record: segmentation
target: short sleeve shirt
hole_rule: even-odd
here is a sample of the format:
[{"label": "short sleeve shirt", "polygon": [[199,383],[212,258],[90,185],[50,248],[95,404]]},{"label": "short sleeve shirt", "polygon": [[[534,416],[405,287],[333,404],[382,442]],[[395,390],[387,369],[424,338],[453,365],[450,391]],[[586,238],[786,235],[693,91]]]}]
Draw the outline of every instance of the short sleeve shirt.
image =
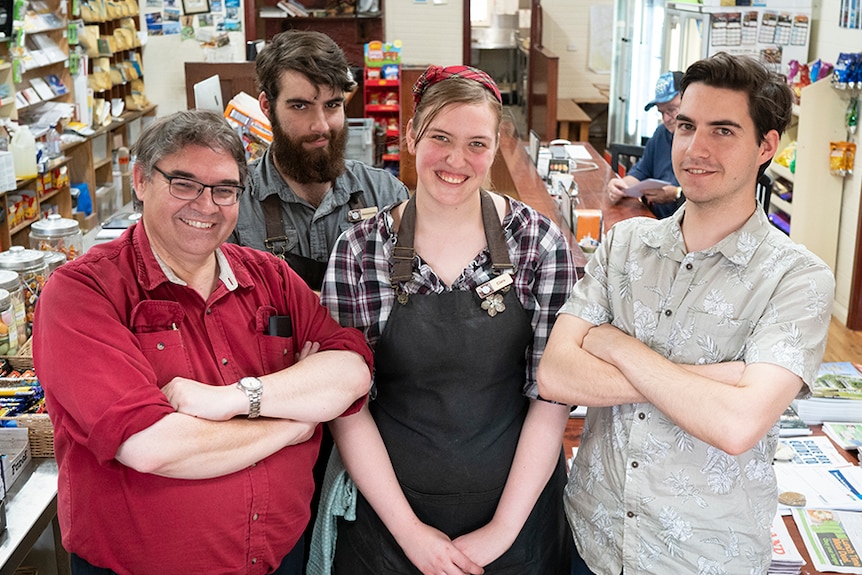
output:
[{"label": "short sleeve shirt", "polygon": [[[610,323],[677,364],[708,364],[738,360],[748,363],[766,362],[782,366],[809,383],[814,379],[824,350],[835,282],[830,269],[818,258],[770,225],[761,208],[739,229],[708,250],[687,253],[680,226],[686,206],[665,220],[632,219],[619,223],[609,231],[561,312],[576,315],[594,324]],[[771,558],[770,526],[776,513],[777,491],[772,464],[777,438],[777,425],[751,450],[734,457],[688,434],[650,403],[640,403],[588,409],[585,429],[566,491],[565,504],[580,553],[594,573],[604,575],[660,573],[766,574]]]},{"label": "short sleeve shirt", "polygon": [[264,251],[267,234],[264,212],[261,201],[276,193],[281,200],[286,252],[321,262],[326,262],[338,236],[353,225],[348,219],[349,203],[354,193],[361,192],[365,207],[375,206],[380,210],[389,205],[407,199],[409,194],[406,186],[391,174],[383,170],[352,160],[345,160],[345,170],[336,180],[319,205],[313,206],[294,192],[279,174],[273,162],[271,151],[267,149],[262,158],[251,166],[246,192],[240,198],[239,216],[235,230],[229,239],[230,242]]}]

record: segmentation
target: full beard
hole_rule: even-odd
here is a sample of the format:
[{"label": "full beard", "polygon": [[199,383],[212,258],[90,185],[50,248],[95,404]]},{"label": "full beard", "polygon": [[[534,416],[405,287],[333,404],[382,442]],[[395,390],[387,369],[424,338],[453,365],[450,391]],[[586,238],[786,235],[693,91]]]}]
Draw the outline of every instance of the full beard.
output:
[{"label": "full beard", "polygon": [[328,143],[325,147],[309,150],[304,148],[304,143],[316,141],[320,135],[315,135],[297,139],[293,139],[281,129],[280,124],[277,118],[273,118],[272,126],[273,140],[270,149],[276,164],[285,176],[301,184],[320,183],[333,181],[345,171],[345,155],[348,132],[346,128],[339,130],[331,130],[328,135]]}]

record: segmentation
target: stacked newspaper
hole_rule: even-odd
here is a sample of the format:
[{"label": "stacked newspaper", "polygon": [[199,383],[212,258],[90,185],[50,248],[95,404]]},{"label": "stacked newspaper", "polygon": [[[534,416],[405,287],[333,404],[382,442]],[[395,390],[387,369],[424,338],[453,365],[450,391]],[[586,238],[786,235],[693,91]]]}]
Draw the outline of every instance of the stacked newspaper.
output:
[{"label": "stacked newspaper", "polygon": [[801,567],[806,564],[794,543],[788,531],[783,519],[780,515],[776,515],[772,527],[773,550],[771,563],[768,572],[769,575],[798,575],[801,571]]},{"label": "stacked newspaper", "polygon": [[862,421],[862,373],[854,362],[823,362],[821,366],[817,378],[811,385],[811,399],[797,400],[796,408],[800,417],[809,425],[822,423],[823,421],[852,422]]},{"label": "stacked newspaper", "polygon": [[862,547],[862,514],[850,512],[810,508],[798,509],[793,510],[793,516],[815,569],[820,572],[862,574],[862,556],[859,551]]}]

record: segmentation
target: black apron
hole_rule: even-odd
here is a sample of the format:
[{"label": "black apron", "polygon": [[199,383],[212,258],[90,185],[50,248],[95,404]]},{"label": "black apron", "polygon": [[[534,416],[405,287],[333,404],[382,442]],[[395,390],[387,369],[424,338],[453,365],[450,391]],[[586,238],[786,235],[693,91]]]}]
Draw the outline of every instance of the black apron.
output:
[{"label": "black apron", "polygon": [[[509,288],[503,297],[504,311],[490,315],[475,290],[406,297],[400,292],[375,351],[375,376],[376,398],[368,404],[387,449],[402,490],[420,520],[446,533],[452,539],[481,527],[492,520],[507,479],[530,401],[522,395],[526,366],[525,352],[532,338],[532,326],[513,289]],[[568,574],[570,537],[563,509],[565,466],[561,448],[560,462],[512,547],[484,570],[486,574],[549,575]],[[336,575],[419,574],[364,498],[358,496],[356,522],[339,521],[335,566]],[[486,235],[495,269],[511,269],[502,228],[491,197],[483,192],[483,213]],[[412,274],[412,243],[415,200],[410,200],[402,218],[394,260],[408,263],[407,274],[393,270],[393,283]]]},{"label": "black apron", "polygon": [[[282,204],[278,194],[272,194],[260,202],[264,213],[267,236],[265,240],[265,246],[268,251],[277,257],[286,261],[289,265],[305,282],[312,289],[316,291],[321,290],[328,261],[321,262],[295,253],[287,252],[286,247],[285,224],[282,211]],[[364,191],[358,191],[352,193],[348,201],[348,210],[347,218],[349,222],[355,223],[368,216],[363,214],[363,209],[367,207],[363,197]],[[329,454],[322,458],[324,469]]]}]

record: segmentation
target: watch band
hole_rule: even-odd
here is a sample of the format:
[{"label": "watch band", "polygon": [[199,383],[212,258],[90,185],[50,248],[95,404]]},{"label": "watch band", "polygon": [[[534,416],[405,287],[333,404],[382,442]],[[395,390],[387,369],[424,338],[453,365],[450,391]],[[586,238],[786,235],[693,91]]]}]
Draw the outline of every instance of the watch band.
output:
[{"label": "watch band", "polygon": [[240,389],[244,391],[249,401],[249,405],[248,418],[251,419],[259,417],[260,413],[263,385],[261,380],[256,377],[245,377],[240,379],[237,385]]}]

